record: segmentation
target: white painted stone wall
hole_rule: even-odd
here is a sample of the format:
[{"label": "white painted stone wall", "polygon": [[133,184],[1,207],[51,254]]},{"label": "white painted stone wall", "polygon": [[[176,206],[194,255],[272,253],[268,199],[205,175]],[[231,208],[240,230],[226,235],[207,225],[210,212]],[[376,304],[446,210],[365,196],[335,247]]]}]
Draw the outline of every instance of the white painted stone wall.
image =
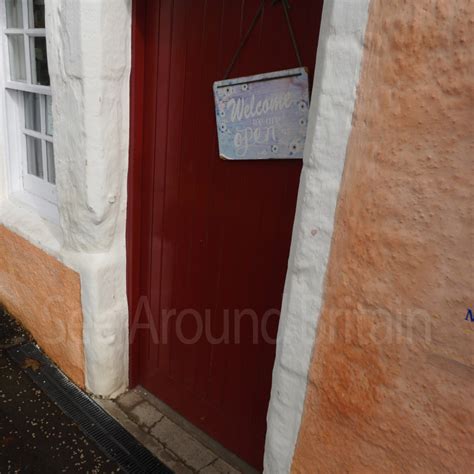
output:
[{"label": "white painted stone wall", "polygon": [[282,474],[290,472],[295,447],[300,427],[306,391],[307,379],[323,298],[323,290],[331,243],[336,206],[343,172],[363,54],[365,32],[370,0],[326,0],[323,9],[308,130],[287,274],[278,335],[270,404],[267,419],[267,430],[264,465],[265,472],[269,474]]},{"label": "white painted stone wall", "polygon": [[80,273],[83,305],[86,382],[87,389],[98,395],[113,396],[124,390],[128,383],[128,311],[126,291],[125,240],[129,130],[129,83],[131,56],[131,0],[46,0],[47,46],[53,98],[54,139],[59,215],[59,225],[41,219],[37,213],[7,198],[4,154],[0,155],[0,222]]}]

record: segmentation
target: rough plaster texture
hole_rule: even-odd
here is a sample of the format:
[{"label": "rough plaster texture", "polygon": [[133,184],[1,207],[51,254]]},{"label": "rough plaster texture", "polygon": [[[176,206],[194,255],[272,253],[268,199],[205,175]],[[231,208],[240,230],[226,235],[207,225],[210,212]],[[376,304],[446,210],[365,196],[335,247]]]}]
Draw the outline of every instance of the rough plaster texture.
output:
[{"label": "rough plaster texture", "polygon": [[467,308],[473,304],[473,145],[474,99],[472,68],[474,61],[474,4],[468,0],[446,1],[419,0],[415,2],[373,0],[367,31],[367,46],[338,209],[323,306],[311,368],[303,418],[292,470],[296,473],[361,472],[474,473],[474,403],[474,328],[465,319]]},{"label": "rough plaster texture", "polygon": [[130,0],[86,0],[79,2],[72,0],[50,0],[48,11],[50,38],[49,58],[51,66],[51,81],[54,94],[55,143],[60,221],[63,232],[62,254],[67,262],[81,274],[87,388],[96,394],[110,396],[122,391],[128,383],[128,311],[126,293],[125,258],[126,180],[128,163],[129,93],[131,16]]},{"label": "rough plaster texture", "polygon": [[16,316],[30,332],[49,357],[56,361],[67,375],[79,386],[84,387],[84,357],[82,332],[83,324],[81,305],[79,275],[16,234],[0,225],[0,300],[7,310]]},{"label": "rough plaster texture", "polygon": [[126,292],[125,257],[126,190],[128,160],[129,120],[129,96],[131,13],[131,0],[47,0],[46,6],[47,44],[53,101],[54,139],[60,224],[56,226],[41,219],[32,211],[8,200],[5,196],[5,179],[1,184],[0,222],[53,256],[80,274],[82,309],[84,320],[85,382],[87,389],[98,395],[113,396],[124,390],[128,383],[128,312]]},{"label": "rough plaster texture", "polygon": [[265,472],[275,474],[289,472],[300,425],[306,390],[309,366],[316,333],[317,319],[322,303],[322,294],[333,228],[335,211],[346,154],[363,50],[363,43],[368,12],[368,0],[334,0],[324,4],[318,49],[309,125],[295,219],[291,249],[279,328],[271,397],[267,419],[268,425],[264,460]]}]

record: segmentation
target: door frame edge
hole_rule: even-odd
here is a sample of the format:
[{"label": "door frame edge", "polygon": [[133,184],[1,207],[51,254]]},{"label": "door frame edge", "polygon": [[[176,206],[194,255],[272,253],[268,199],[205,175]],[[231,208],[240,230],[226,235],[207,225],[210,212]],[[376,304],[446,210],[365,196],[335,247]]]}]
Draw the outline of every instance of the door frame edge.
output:
[{"label": "door frame edge", "polygon": [[144,35],[146,24],[146,0],[132,0],[132,23],[130,97],[130,131],[129,164],[127,190],[128,194],[126,234],[126,267],[127,293],[129,312],[129,385],[130,389],[138,384],[140,367],[140,356],[139,347],[132,331],[135,323],[135,313],[146,284],[145,278],[141,271],[141,246],[143,210],[142,203],[143,199],[140,189],[144,173],[145,158],[143,153],[144,91],[144,84],[145,48]]}]

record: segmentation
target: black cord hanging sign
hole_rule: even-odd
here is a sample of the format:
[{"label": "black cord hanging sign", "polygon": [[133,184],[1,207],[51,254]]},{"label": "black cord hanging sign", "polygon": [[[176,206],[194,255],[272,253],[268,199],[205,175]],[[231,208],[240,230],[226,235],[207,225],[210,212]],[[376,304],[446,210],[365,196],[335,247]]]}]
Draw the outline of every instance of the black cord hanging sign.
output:
[{"label": "black cord hanging sign", "polygon": [[259,8],[230,63],[226,71],[224,80],[216,82],[213,85],[220,157],[224,159],[233,160],[284,159],[302,159],[308,119],[309,97],[308,77],[307,70],[303,68],[300,55],[288,12],[289,7],[288,0],[273,0],[272,5],[281,2],[299,67],[292,69],[233,79],[227,79],[264,10],[265,0],[262,0]]}]

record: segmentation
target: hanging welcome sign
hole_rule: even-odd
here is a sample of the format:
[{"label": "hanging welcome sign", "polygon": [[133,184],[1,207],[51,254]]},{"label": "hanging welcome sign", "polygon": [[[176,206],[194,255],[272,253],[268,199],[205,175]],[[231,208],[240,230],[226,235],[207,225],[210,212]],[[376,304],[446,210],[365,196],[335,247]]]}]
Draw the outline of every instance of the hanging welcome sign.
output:
[{"label": "hanging welcome sign", "polygon": [[288,159],[302,159],[307,127],[309,99],[308,75],[304,67],[289,70],[215,82],[213,86],[220,156],[225,159],[232,160]]}]

